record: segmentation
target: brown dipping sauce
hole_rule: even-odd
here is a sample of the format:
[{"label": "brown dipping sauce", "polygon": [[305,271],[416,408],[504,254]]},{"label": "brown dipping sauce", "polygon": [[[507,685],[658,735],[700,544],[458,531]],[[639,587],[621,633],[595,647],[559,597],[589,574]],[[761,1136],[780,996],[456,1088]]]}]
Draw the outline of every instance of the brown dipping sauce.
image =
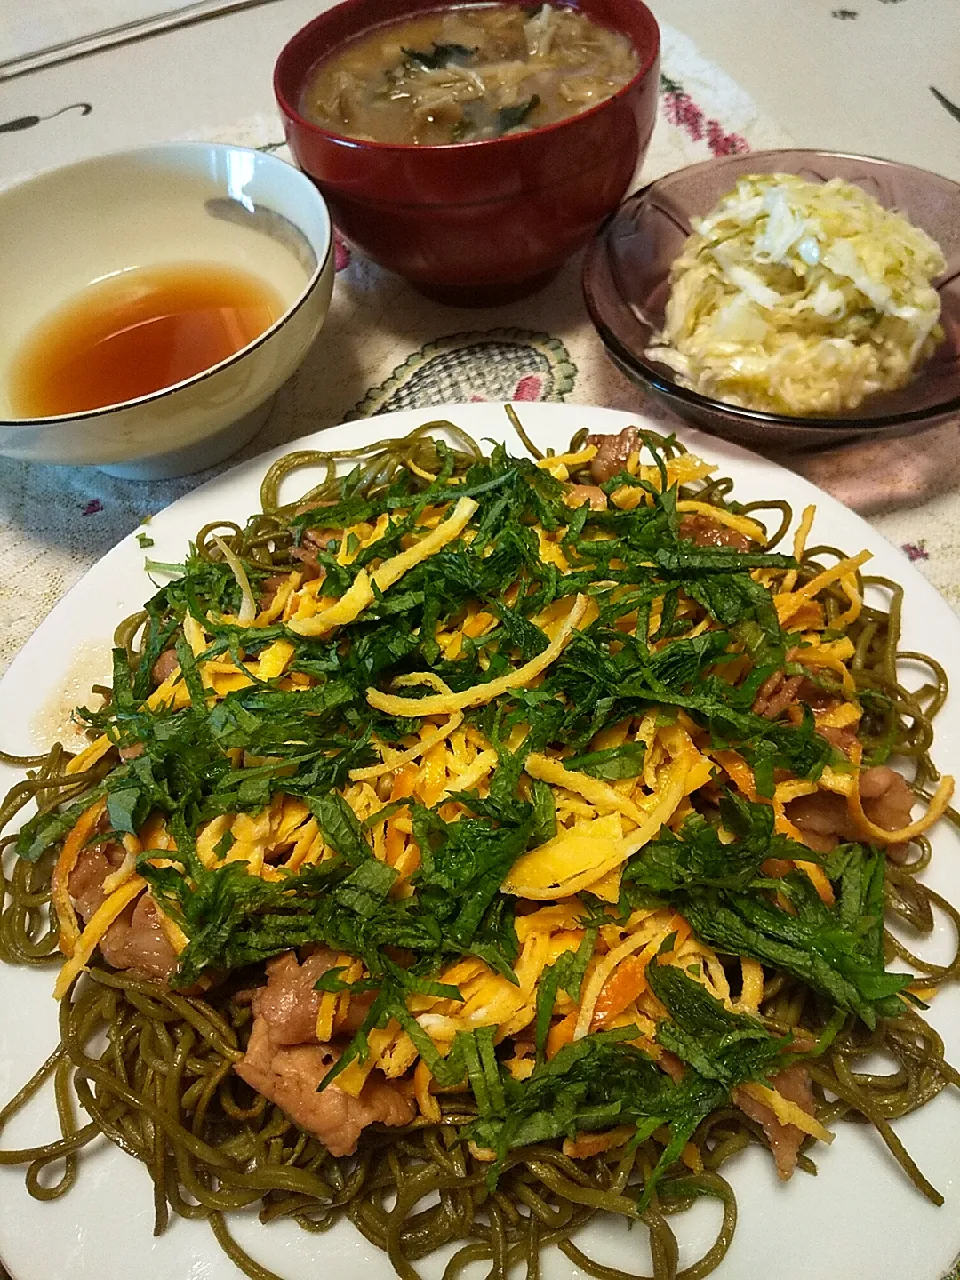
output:
[{"label": "brown dipping sauce", "polygon": [[11,382],[11,399],[14,412],[24,418],[45,417],[86,411],[131,400],[173,385],[206,370],[239,351],[271,326],[286,308],[272,286],[251,273],[219,264],[183,263],[133,269],[94,283],[44,318],[28,334],[15,361]]},{"label": "brown dipping sauce", "polygon": [[510,4],[483,4],[444,9],[384,24],[353,39],[318,64],[308,80],[299,106],[305,117],[323,127],[348,136],[390,143],[436,145],[482,140],[531,129],[568,118],[603,102],[628,84],[639,71],[639,59],[628,37],[598,25],[576,10],[546,5],[534,10]]}]

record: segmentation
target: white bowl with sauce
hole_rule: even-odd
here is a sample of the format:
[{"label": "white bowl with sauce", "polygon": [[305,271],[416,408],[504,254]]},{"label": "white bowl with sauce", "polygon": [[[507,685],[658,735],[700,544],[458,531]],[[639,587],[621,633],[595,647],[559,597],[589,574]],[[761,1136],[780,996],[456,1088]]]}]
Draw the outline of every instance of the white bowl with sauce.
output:
[{"label": "white bowl with sauce", "polygon": [[35,462],[98,466],[114,475],[135,479],[155,479],[187,474],[220,461],[247,443],[264,422],[271,397],[298,366],[321,328],[329,306],[334,272],[332,227],[325,203],[310,179],[274,156],[237,147],[202,143],[162,144],[92,159],[44,174],[0,194],[0,454]]}]

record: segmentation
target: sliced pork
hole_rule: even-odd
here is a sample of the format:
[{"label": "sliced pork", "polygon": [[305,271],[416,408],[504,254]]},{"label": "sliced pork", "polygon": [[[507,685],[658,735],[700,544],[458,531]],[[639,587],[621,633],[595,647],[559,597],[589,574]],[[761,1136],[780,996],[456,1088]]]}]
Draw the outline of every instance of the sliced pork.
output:
[{"label": "sliced pork", "polygon": [[624,470],[632,453],[638,452],[640,447],[640,436],[636,427],[626,427],[617,434],[594,434],[586,436],[586,444],[597,446],[597,452],[590,464],[591,476],[598,485],[609,480],[615,475]]},{"label": "sliced pork", "polygon": [[[811,847],[821,852],[830,852],[841,841],[863,841],[864,837],[843,796],[821,791],[793,800],[786,808],[787,817],[804,835]],[[864,812],[869,819],[884,830],[895,831],[908,825],[915,797],[902,775],[887,766],[876,766],[864,771],[860,777],[860,792]],[[894,857],[900,846],[891,846],[889,850]]]},{"label": "sliced pork", "polygon": [[262,1018],[267,1026],[271,1041],[275,1046],[316,1042],[315,1029],[322,995],[314,989],[317,980],[336,965],[336,955],[324,947],[308,957],[301,966],[294,952],[287,952],[269,961],[267,965],[268,983],[253,994],[252,1003],[255,1016]]},{"label": "sliced pork", "polygon": [[[738,1087],[733,1092],[733,1101],[747,1116],[761,1125],[770,1145],[779,1176],[784,1181],[790,1178],[796,1166],[799,1149],[806,1135],[795,1125],[781,1123],[771,1108]],[[795,1103],[812,1117],[815,1112],[815,1103],[808,1070],[800,1064],[795,1064],[781,1072],[770,1081],[770,1086],[788,1100]]]},{"label": "sliced pork", "polygon": [[132,972],[161,981],[166,981],[177,967],[177,955],[163,929],[155,902],[147,891],[125,909],[107,931],[99,946],[104,957],[113,968]]},{"label": "sliced pork", "polygon": [[362,1131],[374,1122],[396,1127],[409,1124],[415,1116],[415,1107],[403,1085],[388,1081],[373,1071],[358,1096],[348,1094],[334,1083],[319,1094],[316,1088],[339,1058],[339,1051],[330,1045],[277,1046],[271,1039],[269,1025],[263,1017],[256,1017],[245,1056],[235,1067],[236,1073],[253,1088],[276,1104],[300,1127],[314,1134],[335,1157],[354,1154]]},{"label": "sliced pork", "polygon": [[865,813],[877,825],[887,830],[896,830],[909,825],[912,807],[915,801],[914,794],[901,774],[887,766],[876,766],[863,772],[860,778],[860,793]]},{"label": "sliced pork", "polygon": [[774,673],[763,682],[754,701],[752,709],[754,713],[771,720],[775,719],[796,701],[806,677],[800,676],[787,677],[785,672],[779,671]]},{"label": "sliced pork", "polygon": [[[753,712],[772,720],[796,707],[797,711],[787,717],[799,724],[802,714],[801,703],[809,707],[816,715],[827,713],[842,705],[843,700],[822,689],[805,675],[787,676],[785,671],[779,671],[770,676],[761,686],[753,705]],[[845,754],[849,753],[850,748],[856,740],[857,724],[836,727],[817,723],[816,732]],[[797,660],[797,650],[787,653],[788,660]]]},{"label": "sliced pork", "polygon": [[[340,1049],[334,1044],[319,1044],[316,1039],[316,1018],[322,996],[313,987],[320,976],[335,966],[337,957],[330,949],[318,948],[301,963],[292,951],[274,958],[267,965],[268,982],[251,994],[254,1022],[245,1057],[234,1068],[243,1080],[284,1110],[298,1125],[316,1135],[334,1156],[353,1154],[362,1130],[375,1122],[397,1127],[411,1123],[416,1111],[405,1084],[387,1080],[375,1069],[357,1096],[347,1093],[334,1083],[318,1094],[317,1086],[340,1057]],[[372,996],[351,997],[348,1019],[342,1029],[347,1034],[359,1026]]]},{"label": "sliced pork", "polygon": [[606,496],[601,488],[596,485],[574,483],[567,486],[567,492],[564,503],[571,508],[577,508],[588,504],[592,510],[606,510],[608,505]]},{"label": "sliced pork", "polygon": [[151,672],[151,682],[156,687],[162,685],[173,673],[180,664],[175,650],[171,648],[163,651],[154,663]]},{"label": "sliced pork", "polygon": [[306,530],[299,545],[289,548],[291,557],[300,562],[302,580],[308,580],[318,577],[322,571],[318,563],[318,551],[327,550],[331,544],[339,540],[342,535],[341,531],[324,530],[318,528]]},{"label": "sliced pork", "polygon": [[678,526],[679,537],[693,542],[700,547],[713,547],[733,549],[742,552],[748,551],[752,545],[751,540],[742,533],[704,515],[699,513],[685,515]]},{"label": "sliced pork", "polygon": [[[164,930],[153,898],[146,892],[128,906],[110,926],[100,942],[100,950],[105,960],[115,969],[134,972],[164,982],[176,968],[177,956]],[[69,879],[69,892],[79,915],[86,924],[105,900],[104,882],[123,863],[124,851],[120,846],[111,842],[83,850]]]},{"label": "sliced pork", "polygon": [[[294,952],[287,952],[267,962],[267,984],[253,991],[251,1002],[255,1016],[263,1018],[269,1029],[272,1042],[277,1045],[316,1043],[316,1021],[322,996],[315,989],[316,981],[337,964],[337,955],[328,948],[317,948],[301,963]],[[351,1035],[359,1028],[373,999],[372,992],[350,997],[346,1018],[337,1023],[337,1030]]]},{"label": "sliced pork", "polygon": [[259,601],[261,609],[265,610],[270,608],[274,601],[277,593],[289,577],[289,572],[267,576],[259,585],[260,596]]}]

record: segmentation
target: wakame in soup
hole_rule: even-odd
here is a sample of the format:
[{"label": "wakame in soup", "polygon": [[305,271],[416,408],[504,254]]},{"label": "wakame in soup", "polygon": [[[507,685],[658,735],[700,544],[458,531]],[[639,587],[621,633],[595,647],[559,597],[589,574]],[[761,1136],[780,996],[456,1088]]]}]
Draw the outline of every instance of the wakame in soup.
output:
[{"label": "wakame in soup", "polygon": [[600,26],[575,10],[544,5],[534,10],[508,4],[465,6],[422,14],[379,26],[349,42],[317,65],[305,89],[300,109],[307,118],[326,128],[348,136],[390,143],[437,145],[486,139],[545,125],[575,115],[606,99],[628,84],[640,68],[637,54],[625,35]]}]

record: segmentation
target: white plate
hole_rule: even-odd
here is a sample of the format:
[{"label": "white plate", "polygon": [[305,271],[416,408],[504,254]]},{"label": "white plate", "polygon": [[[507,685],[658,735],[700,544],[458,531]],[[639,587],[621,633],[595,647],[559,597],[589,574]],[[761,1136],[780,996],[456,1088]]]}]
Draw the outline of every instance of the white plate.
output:
[{"label": "white plate", "polygon": [[[738,1194],[740,1221],[731,1251],[716,1276],[724,1280],[939,1280],[960,1250],[960,1097],[946,1093],[895,1127],[925,1172],[947,1199],[941,1210],[929,1205],[910,1184],[871,1129],[840,1124],[835,1145],[815,1151],[820,1173],[815,1179],[798,1173],[789,1185],[778,1184],[769,1154],[754,1148],[726,1167]],[[40,1204],[25,1194],[22,1170],[0,1169],[0,1254],[15,1280],[108,1280],[135,1275],[140,1280],[238,1280],[203,1223],[176,1221],[158,1241],[152,1237],[151,1188],[145,1170],[131,1159],[106,1145],[83,1159],[77,1187],[57,1203]],[[41,748],[35,729],[38,713],[76,672],[74,654],[109,645],[115,623],[139,607],[152,590],[143,570],[144,552],[132,535],[102,559],[43,622],[0,683],[0,740],[8,751]],[[814,541],[874,551],[871,569],[901,581],[906,590],[904,646],[929,651],[945,665],[955,688],[960,690],[960,621],[904,557],[854,514],[788,471],[713,439],[685,431],[683,440],[734,477],[739,499],[786,498],[797,512],[811,501],[819,506]],[[324,1236],[307,1235],[290,1223],[262,1227],[248,1214],[236,1233],[257,1258],[289,1280],[315,1280],[335,1265],[342,1280],[389,1280],[391,1265],[346,1223]],[[0,966],[0,1100],[10,1097],[57,1040],[51,974]],[[215,516],[241,521],[258,508],[257,489],[266,464],[282,449],[214,480],[155,517],[149,527],[155,560],[176,561],[197,529]],[[514,440],[500,405],[473,404],[430,411],[405,411],[323,432],[297,446],[346,447],[405,432],[428,420],[447,415],[479,439]],[[561,449],[580,426],[615,432],[639,419],[623,413],[571,405],[525,404],[516,406],[534,441]],[[643,1232],[611,1225],[591,1232],[602,1259],[636,1273],[650,1267]],[[931,883],[960,902],[960,839],[944,826],[937,831]],[[56,1124],[49,1098],[9,1125],[1,1144],[7,1149],[53,1138]],[[677,1225],[685,1266],[712,1240],[717,1214],[704,1204]],[[955,1063],[960,1061],[960,990],[938,996],[930,1015]],[[936,758],[947,770],[956,763],[960,741],[960,698],[954,693],[937,722]],[[575,1270],[554,1250],[546,1275],[566,1278]],[[10,786],[12,770],[0,770],[0,787]],[[301,475],[290,484],[306,487]]]}]

